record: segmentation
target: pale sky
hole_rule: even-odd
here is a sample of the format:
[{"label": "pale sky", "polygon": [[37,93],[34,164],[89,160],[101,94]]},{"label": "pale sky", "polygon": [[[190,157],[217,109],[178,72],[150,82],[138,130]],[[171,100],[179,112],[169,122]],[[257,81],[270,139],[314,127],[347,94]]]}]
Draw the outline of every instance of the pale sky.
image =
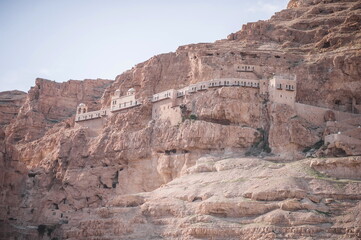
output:
[{"label": "pale sky", "polygon": [[113,79],[119,74],[139,63],[148,59],[155,55],[174,51],[181,45],[204,42],[213,42],[217,40],[226,38],[228,34],[239,31],[244,23],[268,19],[276,12],[285,8],[289,0],[255,0],[251,1],[239,0],[110,0],[0,0],[0,91],[17,89],[27,91],[35,84],[35,78],[39,77],[61,82],[71,79],[99,78]]}]

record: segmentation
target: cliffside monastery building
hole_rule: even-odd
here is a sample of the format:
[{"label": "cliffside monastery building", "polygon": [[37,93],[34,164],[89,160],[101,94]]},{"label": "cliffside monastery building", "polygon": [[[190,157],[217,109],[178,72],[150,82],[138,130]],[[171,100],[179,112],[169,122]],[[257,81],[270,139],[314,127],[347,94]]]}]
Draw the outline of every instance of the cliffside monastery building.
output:
[{"label": "cliffside monastery building", "polygon": [[[333,119],[338,121],[350,118],[356,115],[352,113],[337,111],[325,108],[313,106],[296,102],[297,84],[296,76],[284,75],[275,75],[269,79],[254,79],[232,78],[226,78],[212,79],[208,81],[199,82],[180,89],[171,89],[152,95],[149,99],[152,104],[152,120],[169,120],[172,126],[179,124],[182,120],[182,115],[180,106],[184,103],[184,99],[188,96],[194,94],[214,88],[225,87],[237,87],[257,89],[261,96],[266,96],[271,102],[288,105],[294,109],[299,116],[314,124],[319,125],[325,124],[325,116],[326,112],[332,112]],[[134,88],[130,88],[124,97],[120,95],[120,89],[116,90],[114,94],[111,98],[111,103],[109,108],[89,112],[86,105],[82,103],[77,107],[75,120],[78,124],[86,126],[96,126],[93,124],[84,124],[90,120],[102,119],[118,112],[139,106],[144,102],[140,99],[136,99],[136,92]],[[243,65],[236,68],[237,72],[255,72],[259,70],[259,66]]]},{"label": "cliffside monastery building", "polygon": [[[332,110],[325,108],[313,106],[296,102],[297,85],[296,76],[275,75],[269,79],[220,78],[196,83],[180,89],[171,89],[152,95],[149,99],[152,104],[152,120],[160,120],[169,121],[172,126],[177,125],[182,122],[182,111],[181,106],[185,103],[185,99],[189,96],[203,91],[207,91],[213,88],[226,87],[240,87],[244,88],[257,89],[260,95],[274,103],[289,105],[295,111],[297,115],[303,118],[309,122],[318,126],[325,125],[329,126],[338,125],[345,125],[341,122],[346,122],[353,118],[358,117],[361,115],[352,113]],[[120,95],[120,89],[116,90],[111,99],[110,107],[95,111],[88,111],[86,104],[80,103],[77,108],[75,120],[77,124],[93,129],[101,129],[107,117],[118,112],[139,106],[143,103],[141,99],[136,99],[136,92],[134,88],[130,88],[124,97]],[[356,139],[347,133],[354,130],[350,130],[343,133],[339,132],[330,134],[324,137],[325,142],[332,144],[340,140],[353,144],[361,144],[361,139]],[[237,72],[253,72],[260,69],[256,66],[245,65],[236,67]],[[361,110],[361,105],[353,106]],[[360,125],[356,131],[360,131]]]},{"label": "cliffside monastery building", "polygon": [[[152,103],[152,119],[170,120],[172,126],[180,123],[182,119],[180,106],[183,102],[182,99],[188,95],[195,94],[201,91],[206,91],[211,88],[224,87],[242,87],[259,89],[260,94],[269,94],[270,100],[279,103],[287,104],[293,107],[294,105],[296,93],[296,78],[276,75],[269,80],[267,79],[252,79],[228,78],[214,79],[190,85],[181,89],[170,89],[153,95],[150,99]],[[86,105],[82,103],[77,107],[77,109],[75,121],[81,125],[81,122],[106,117],[117,112],[118,111],[135,107],[142,105],[141,100],[135,98],[135,88],[130,88],[125,96],[120,96],[120,89],[116,90],[114,94],[111,98],[111,104],[109,108],[89,112]],[[238,66],[237,71],[244,72],[253,72],[256,66],[250,66]]]}]

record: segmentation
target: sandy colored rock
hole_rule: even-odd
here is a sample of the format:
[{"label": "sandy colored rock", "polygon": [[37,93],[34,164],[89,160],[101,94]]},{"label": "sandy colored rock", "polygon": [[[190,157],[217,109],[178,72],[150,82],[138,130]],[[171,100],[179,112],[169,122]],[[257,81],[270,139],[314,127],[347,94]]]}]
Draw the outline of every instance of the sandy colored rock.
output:
[{"label": "sandy colored rock", "polygon": [[[100,80],[69,81],[61,84],[39,78],[28,93],[15,118],[8,124],[17,112],[0,119],[7,124],[5,131],[0,130],[0,185],[1,189],[0,208],[0,236],[5,239],[239,239],[353,239],[360,237],[359,219],[361,192],[359,160],[357,154],[358,149],[346,141],[336,141],[322,146],[322,141],[339,132],[344,137],[358,139],[357,118],[334,122],[332,111],[336,118],[342,113],[358,113],[361,104],[360,57],[358,53],[361,40],[359,28],[360,4],[356,1],[291,0],[287,9],[275,14],[270,20],[247,24],[226,39],[211,43],[193,44],[179,47],[176,52],[158,55],[117,76],[115,81]],[[293,104],[283,104],[272,102],[267,94],[254,87],[218,87],[188,95],[182,99],[181,121],[177,125],[163,119],[153,119],[151,96],[165,90],[182,88],[192,84],[217,78],[270,79],[274,74],[295,75],[297,80],[296,103],[322,108],[321,121],[312,121],[298,113]],[[74,121],[76,107],[83,101],[91,111],[109,107],[112,95],[118,88],[123,96],[130,88],[134,88],[141,105],[105,117],[96,129]],[[240,71],[241,65],[256,66],[253,72]]]},{"label": "sandy colored rock", "polygon": [[12,119],[14,119],[17,115],[20,108],[24,102],[25,100],[26,94],[25,92],[14,90],[16,91],[10,91],[0,92],[0,126],[4,126],[10,123]]}]

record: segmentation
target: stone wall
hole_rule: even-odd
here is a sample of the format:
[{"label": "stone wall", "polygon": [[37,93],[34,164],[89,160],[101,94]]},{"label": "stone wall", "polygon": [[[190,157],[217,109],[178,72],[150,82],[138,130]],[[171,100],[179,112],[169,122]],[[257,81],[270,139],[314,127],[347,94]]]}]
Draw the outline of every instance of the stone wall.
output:
[{"label": "stone wall", "polygon": [[294,80],[290,80],[289,78],[279,77],[276,76],[270,80],[269,85],[269,92],[271,101],[278,103],[285,104],[294,107],[295,100],[296,94],[296,81]]},{"label": "stone wall", "polygon": [[118,97],[114,97],[112,98],[111,107],[111,111],[115,111],[123,109],[132,107],[137,106],[140,104],[138,100],[136,98],[135,100],[135,95],[126,95],[128,96],[124,96],[117,98]]},{"label": "stone wall", "polygon": [[[330,110],[330,109],[319,107],[304,104],[300,103],[295,103],[295,110],[299,116],[307,120],[307,121],[317,125],[321,125],[325,123],[324,117],[325,113]],[[333,111],[335,115],[335,120],[339,121],[359,116],[358,114],[349,113],[347,112]]]},{"label": "stone wall", "polygon": [[172,126],[179,124],[182,120],[181,114],[181,110],[179,106],[174,106],[174,100],[170,99],[166,99],[161,101],[153,103],[152,115],[152,119],[155,120],[159,119],[164,121],[169,120]]},{"label": "stone wall", "polygon": [[82,113],[80,114],[76,114],[75,122],[76,121],[82,121],[87,120],[100,118],[109,114],[109,109],[103,109],[95,111],[94,111]]},{"label": "stone wall", "polygon": [[106,121],[107,121],[106,118],[102,117],[100,118],[98,118],[80,121],[76,122],[76,125],[88,128],[88,133],[90,137],[95,136],[97,136],[101,131]]}]

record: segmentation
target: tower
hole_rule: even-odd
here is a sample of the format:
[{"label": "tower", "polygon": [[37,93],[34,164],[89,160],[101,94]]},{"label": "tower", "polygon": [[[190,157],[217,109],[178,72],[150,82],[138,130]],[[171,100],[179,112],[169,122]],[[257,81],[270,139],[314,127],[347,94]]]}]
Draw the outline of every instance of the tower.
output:
[{"label": "tower", "polygon": [[88,110],[87,106],[83,103],[80,103],[77,108],[77,113],[76,113],[77,115],[82,114],[87,112]]},{"label": "tower", "polygon": [[134,88],[130,88],[127,92],[127,96],[134,95],[135,93],[135,89]]}]

